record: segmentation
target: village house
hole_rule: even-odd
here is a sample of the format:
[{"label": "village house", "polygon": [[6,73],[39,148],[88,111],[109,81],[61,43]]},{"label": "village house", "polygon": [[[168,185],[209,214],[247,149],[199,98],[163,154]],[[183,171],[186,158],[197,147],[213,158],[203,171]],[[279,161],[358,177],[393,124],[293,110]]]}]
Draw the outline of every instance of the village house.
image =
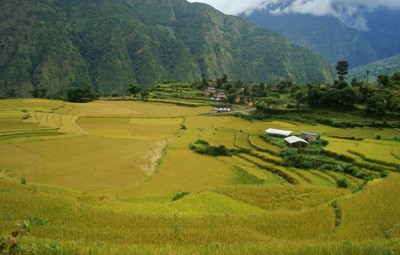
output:
[{"label": "village house", "polygon": [[286,137],[290,136],[293,131],[282,130],[270,128],[266,130],[266,132],[268,135],[275,136]]},{"label": "village house", "polygon": [[309,143],[305,140],[301,138],[294,136],[289,136],[291,137],[284,138],[285,142],[286,145],[293,148],[303,148],[308,147]]},{"label": "village house", "polygon": [[209,94],[215,94],[217,91],[215,87],[207,87],[204,91],[204,93]]},{"label": "village house", "polygon": [[243,96],[241,99],[241,100],[243,103],[248,104],[252,102],[253,100],[254,99],[250,96]]},{"label": "village house", "polygon": [[232,110],[232,105],[217,105],[213,107],[213,111],[216,112],[231,112]]},{"label": "village house", "polygon": [[235,99],[235,103],[242,103],[248,105],[253,102],[251,101],[253,100],[252,97],[248,96],[241,96],[243,97],[238,97]]},{"label": "village house", "polygon": [[317,135],[316,133],[302,132],[301,135],[301,137],[305,140],[309,142],[312,142],[317,140]]},{"label": "village house", "polygon": [[225,101],[227,98],[225,94],[221,92],[217,94],[214,94],[211,98],[212,101]]}]

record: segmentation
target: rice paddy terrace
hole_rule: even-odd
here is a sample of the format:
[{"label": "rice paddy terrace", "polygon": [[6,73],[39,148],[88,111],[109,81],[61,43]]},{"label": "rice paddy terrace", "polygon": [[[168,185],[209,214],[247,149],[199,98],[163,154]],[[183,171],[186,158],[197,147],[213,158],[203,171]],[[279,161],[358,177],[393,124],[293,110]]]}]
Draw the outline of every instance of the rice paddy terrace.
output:
[{"label": "rice paddy terrace", "polygon": [[[64,253],[105,254],[294,254],[400,254],[400,150],[398,129],[365,127],[344,129],[289,121],[250,121],[228,115],[209,114],[212,107],[201,104],[189,107],[155,102],[117,101],[97,101],[85,104],[75,104],[58,101],[32,99],[0,100],[0,235],[6,235],[13,231],[18,220],[30,218],[32,222],[31,233],[21,241],[26,245],[35,244],[38,250],[50,253],[59,250]],[[318,133],[328,144],[320,151],[307,150],[311,161],[320,160],[321,166],[305,168],[287,165],[286,149],[277,138],[266,139],[262,136],[267,128],[288,129],[298,134],[305,131]],[[229,156],[209,156],[196,153],[189,147],[199,141],[205,141],[211,146],[221,146],[238,152]],[[338,188],[338,182],[346,180],[346,188]],[[353,166],[347,170],[339,165]]]}]

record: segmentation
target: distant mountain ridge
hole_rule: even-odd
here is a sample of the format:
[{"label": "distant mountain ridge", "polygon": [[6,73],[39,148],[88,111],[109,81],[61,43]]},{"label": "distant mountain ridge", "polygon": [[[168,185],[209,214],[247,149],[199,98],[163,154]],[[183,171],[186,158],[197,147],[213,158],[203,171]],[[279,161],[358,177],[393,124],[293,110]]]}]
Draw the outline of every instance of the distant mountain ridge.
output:
[{"label": "distant mountain ridge", "polygon": [[381,74],[385,74],[390,75],[394,73],[395,72],[399,72],[400,70],[400,54],[395,55],[395,56],[388,58],[375,62],[370,63],[366,65],[361,66],[354,68],[349,72],[348,76],[351,80],[353,77],[359,80],[362,80],[366,78],[367,78],[367,73],[368,71],[368,75],[369,81],[373,81]]},{"label": "distant mountain ridge", "polygon": [[334,64],[340,60],[346,60],[350,63],[351,68],[371,62],[390,57],[400,52],[400,19],[400,11],[391,10],[384,8],[380,8],[372,11],[365,11],[364,16],[367,22],[368,31],[358,30],[332,16],[315,16],[307,14],[288,14],[274,15],[265,10],[254,11],[248,16],[244,14],[242,16],[250,20],[259,26],[272,31],[280,33],[290,38],[295,43],[304,47],[315,50],[331,63]]},{"label": "distant mountain ridge", "polygon": [[242,19],[231,16],[227,16],[204,4],[190,3],[184,0],[90,0],[86,1],[70,0],[2,0],[0,4],[0,90],[0,96],[4,96],[9,90],[14,90],[18,96],[29,96],[29,90],[46,88],[49,93],[56,93],[70,86],[81,87],[88,84],[99,94],[125,93],[128,84],[135,83],[146,85],[165,79],[191,81],[205,77],[221,77],[225,72],[230,78],[251,81],[259,80],[267,82],[290,78],[300,82],[322,81],[331,82],[334,74],[332,67],[321,58],[317,53],[297,46],[287,39],[275,33],[265,31]]}]

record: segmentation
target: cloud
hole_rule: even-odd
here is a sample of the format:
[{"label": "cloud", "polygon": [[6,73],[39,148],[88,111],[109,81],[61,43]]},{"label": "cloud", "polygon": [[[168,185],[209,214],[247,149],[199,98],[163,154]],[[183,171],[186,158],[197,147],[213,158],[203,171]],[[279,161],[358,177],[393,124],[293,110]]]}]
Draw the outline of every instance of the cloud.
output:
[{"label": "cloud", "polygon": [[254,10],[263,8],[264,6],[270,2],[280,2],[280,0],[266,0],[268,1],[262,0],[189,0],[189,2],[199,2],[208,4],[219,10],[224,13],[227,14],[237,15],[244,12],[250,12]]},{"label": "cloud", "polygon": [[269,9],[279,4],[284,6],[295,13],[306,13],[314,15],[322,15],[323,11],[328,11],[329,7],[337,5],[344,6],[363,6],[372,9],[380,7],[386,7],[390,9],[400,9],[400,0],[189,0],[189,2],[199,2],[208,4],[221,11],[227,14],[237,15],[241,13],[248,12],[259,9]]},{"label": "cloud", "polygon": [[265,10],[272,14],[278,15],[291,13],[300,14],[308,14],[316,16],[333,16],[349,26],[364,31],[368,30],[367,22],[364,15],[366,11],[370,11],[379,7],[385,7],[391,9],[400,9],[400,0],[188,0],[191,2],[199,2],[206,3],[223,12],[226,14],[238,15],[242,13],[249,14],[256,10]]}]

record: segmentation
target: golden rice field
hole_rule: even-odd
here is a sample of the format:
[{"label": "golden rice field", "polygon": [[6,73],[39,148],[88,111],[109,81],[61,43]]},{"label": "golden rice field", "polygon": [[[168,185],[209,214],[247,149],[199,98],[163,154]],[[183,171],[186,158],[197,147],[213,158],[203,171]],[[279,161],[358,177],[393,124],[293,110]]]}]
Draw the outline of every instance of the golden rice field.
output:
[{"label": "golden rice field", "polygon": [[[22,243],[46,249],[49,254],[59,248],[66,254],[400,254],[400,175],[394,171],[400,160],[399,143],[389,138],[400,137],[400,132],[395,129],[360,128],[346,129],[284,121],[249,121],[231,116],[209,115],[211,106],[188,107],[158,102],[116,101],[99,101],[83,104],[76,104],[57,101],[33,99],[0,100],[0,236],[10,235],[19,219],[33,218],[31,233],[22,239]],[[364,181],[348,174],[331,171],[307,170],[283,167],[280,155],[282,148],[267,142],[259,136],[268,128],[290,129],[299,135],[302,131],[316,132],[329,142],[326,150],[351,157],[359,162],[390,170],[387,177],[373,180],[362,186]],[[215,157],[197,154],[188,147],[199,139],[205,140],[214,146],[222,145],[232,149],[244,148],[249,152],[230,157]],[[336,181],[345,177],[350,185],[350,189],[336,188]],[[343,139],[353,136],[364,140]],[[378,132],[382,139],[375,139]]]}]

